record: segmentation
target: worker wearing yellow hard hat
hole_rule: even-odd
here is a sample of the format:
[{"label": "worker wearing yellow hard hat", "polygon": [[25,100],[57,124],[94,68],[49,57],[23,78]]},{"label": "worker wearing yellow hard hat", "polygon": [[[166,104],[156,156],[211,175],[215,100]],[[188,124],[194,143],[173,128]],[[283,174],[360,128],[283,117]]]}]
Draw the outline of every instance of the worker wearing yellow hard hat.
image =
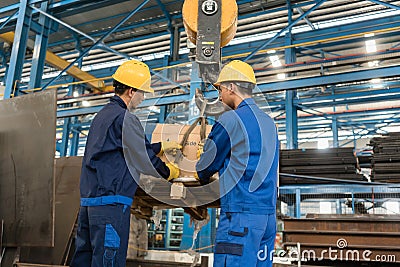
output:
[{"label": "worker wearing yellow hard hat", "polygon": [[130,112],[143,101],[145,92],[153,92],[149,67],[144,63],[137,60],[129,60],[120,65],[113,76],[114,82],[115,94],[105,106],[97,114],[90,127],[83,161],[80,182],[81,204],[78,220],[78,228],[76,238],[76,250],[71,263],[71,267],[86,266],[125,266],[128,243],[130,218],[130,210],[141,173],[170,180],[179,177],[179,169],[172,163],[165,164],[156,155],[173,148],[179,148],[179,144],[170,142],[150,144],[144,134],[144,130],[138,118]]},{"label": "worker wearing yellow hard hat", "polygon": [[277,131],[273,119],[259,108],[252,97],[252,92],[256,85],[256,77],[253,69],[249,64],[235,59],[223,67],[216,83],[221,101],[232,109],[223,113],[213,127],[203,147],[199,147],[200,158],[196,166],[197,176],[201,184],[209,184],[211,176],[218,171],[219,177],[221,213],[217,231],[214,252],[214,266],[272,266],[272,257],[276,232],[276,217],[275,213],[277,197],[277,189],[279,150],[279,145]]},{"label": "worker wearing yellow hard hat", "polygon": [[135,88],[145,92],[149,92],[153,93],[155,90],[150,87],[151,81],[151,76],[149,68],[146,64],[140,61],[136,60],[130,60],[121,64],[116,71],[112,77],[116,81],[132,88]]},{"label": "worker wearing yellow hard hat", "polygon": [[254,71],[252,67],[248,64],[242,61],[238,60],[234,60],[224,66],[219,75],[218,78],[217,82],[214,84],[219,85],[224,82],[232,82],[230,81],[244,82],[252,84],[256,84],[256,79]]}]

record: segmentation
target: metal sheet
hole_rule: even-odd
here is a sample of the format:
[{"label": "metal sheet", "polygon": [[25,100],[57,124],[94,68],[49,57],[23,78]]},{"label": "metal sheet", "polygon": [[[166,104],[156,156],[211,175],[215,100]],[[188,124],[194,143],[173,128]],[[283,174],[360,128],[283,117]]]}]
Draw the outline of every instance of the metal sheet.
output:
[{"label": "metal sheet", "polygon": [[56,96],[54,90],[49,92],[37,93],[0,101],[0,219],[4,219],[5,225],[5,246],[52,246],[54,242],[54,167],[56,115]]},{"label": "metal sheet", "polygon": [[[345,258],[353,251],[361,254],[365,251],[370,251],[370,254],[363,254],[370,259],[360,258],[356,261],[361,261],[377,259],[376,256],[381,255],[388,259],[388,262],[398,262],[400,253],[400,226],[399,221],[400,217],[396,215],[393,216],[389,215],[382,216],[378,215],[319,215],[309,215],[314,218],[298,219],[284,218],[284,228],[283,239],[285,247],[295,247],[299,242],[302,251],[313,251],[320,259],[324,258],[329,259],[322,251],[324,248],[326,253],[328,248],[340,253],[340,255],[346,255],[342,261],[349,261],[354,258]],[[354,266],[353,262],[349,265]]]},{"label": "metal sheet", "polygon": [[80,204],[79,185],[82,161],[82,157],[65,157],[56,159],[55,166],[56,170],[55,181],[56,192],[55,199],[55,242],[54,247],[46,247],[22,248],[21,251],[20,258],[21,262],[37,263],[44,264],[63,264],[68,254],[73,252],[69,251],[69,245],[79,209]]}]

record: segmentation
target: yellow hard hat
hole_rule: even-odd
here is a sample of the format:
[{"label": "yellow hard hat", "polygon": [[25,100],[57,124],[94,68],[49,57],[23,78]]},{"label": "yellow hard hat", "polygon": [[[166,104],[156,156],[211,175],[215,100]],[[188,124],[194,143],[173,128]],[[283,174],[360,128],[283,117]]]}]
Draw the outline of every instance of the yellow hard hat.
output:
[{"label": "yellow hard hat", "polygon": [[130,60],[121,64],[116,71],[112,77],[112,78],[121,83],[136,89],[152,93],[154,92],[154,89],[150,87],[151,81],[151,76],[149,68],[146,64],[140,61],[136,60]]},{"label": "yellow hard hat", "polygon": [[256,84],[256,80],[253,68],[248,64],[242,61],[238,60],[233,60],[222,68],[217,81],[214,85],[219,85],[224,82],[233,82],[231,81],[246,82]]}]

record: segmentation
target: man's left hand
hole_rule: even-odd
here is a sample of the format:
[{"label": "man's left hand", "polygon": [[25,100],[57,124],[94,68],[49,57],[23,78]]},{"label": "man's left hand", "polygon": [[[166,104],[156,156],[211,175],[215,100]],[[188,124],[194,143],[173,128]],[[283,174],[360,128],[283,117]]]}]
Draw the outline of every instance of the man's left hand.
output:
[{"label": "man's left hand", "polygon": [[178,142],[174,141],[162,141],[161,144],[161,153],[176,153],[176,150],[181,149],[182,149],[182,147]]}]

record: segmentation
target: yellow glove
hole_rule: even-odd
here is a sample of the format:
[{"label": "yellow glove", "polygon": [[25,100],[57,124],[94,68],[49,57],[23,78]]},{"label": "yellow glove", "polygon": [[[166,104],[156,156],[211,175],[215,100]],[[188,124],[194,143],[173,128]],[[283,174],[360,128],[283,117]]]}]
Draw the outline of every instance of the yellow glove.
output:
[{"label": "yellow glove", "polygon": [[199,142],[198,147],[197,154],[196,152],[197,159],[200,159],[201,155],[204,151],[204,144],[201,142]]},{"label": "yellow glove", "polygon": [[178,149],[182,149],[182,147],[178,142],[174,141],[162,141],[161,144],[161,150],[159,154],[166,153],[176,153],[177,148]]},{"label": "yellow glove", "polygon": [[197,180],[199,180],[199,177],[196,171],[194,174],[194,178]]},{"label": "yellow glove", "polygon": [[166,164],[170,171],[170,174],[167,180],[169,181],[179,177],[180,173],[180,170],[178,166],[174,163],[173,163],[170,162]]}]

